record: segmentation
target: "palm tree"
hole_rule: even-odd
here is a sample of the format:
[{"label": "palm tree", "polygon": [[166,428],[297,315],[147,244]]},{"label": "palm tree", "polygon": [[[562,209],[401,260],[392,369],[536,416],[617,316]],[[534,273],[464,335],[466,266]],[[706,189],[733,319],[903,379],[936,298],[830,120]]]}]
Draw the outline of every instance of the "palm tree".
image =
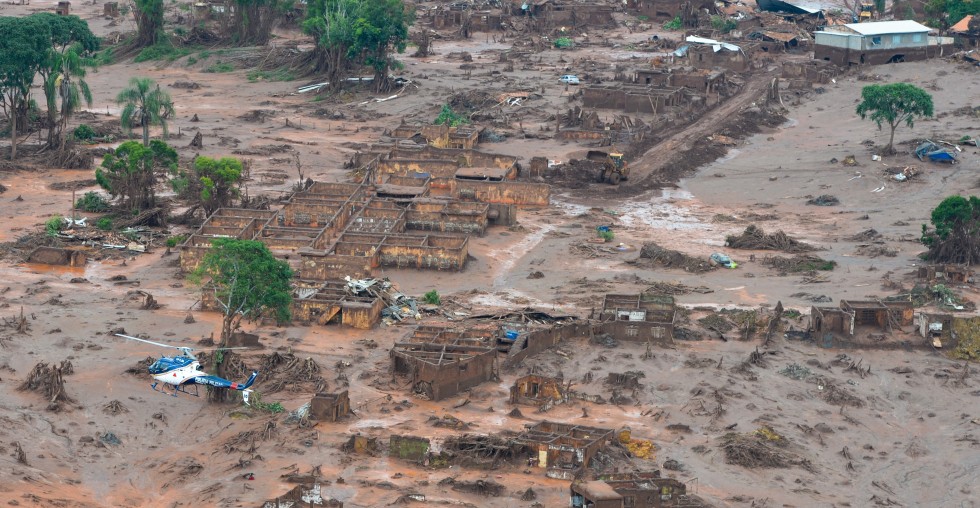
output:
[{"label": "palm tree", "polygon": [[164,139],[168,138],[168,126],[166,120],[174,115],[174,107],[171,97],[149,78],[132,77],[129,86],[120,92],[116,100],[118,104],[125,104],[121,114],[122,127],[127,133],[131,132],[134,122],[139,122],[143,129],[143,146],[149,146],[149,125],[161,125]]},{"label": "palm tree", "polygon": [[[63,54],[54,50],[50,51],[46,65],[41,71],[50,124],[49,128],[48,143],[53,148],[56,144],[63,150],[67,137],[65,132],[69,118],[80,108],[83,99],[89,107],[92,103],[92,95],[87,83],[83,79],[86,73],[84,66],[90,62],[79,54],[79,47],[67,47]],[[60,112],[57,103],[59,96],[61,100]]]}]

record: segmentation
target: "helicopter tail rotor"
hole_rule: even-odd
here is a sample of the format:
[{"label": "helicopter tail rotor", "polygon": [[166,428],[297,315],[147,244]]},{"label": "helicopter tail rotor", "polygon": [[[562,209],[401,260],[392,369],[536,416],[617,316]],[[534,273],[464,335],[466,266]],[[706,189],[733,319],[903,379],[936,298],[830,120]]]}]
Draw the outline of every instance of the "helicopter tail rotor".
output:
[{"label": "helicopter tail rotor", "polygon": [[252,386],[252,385],[255,381],[258,375],[258,371],[253,371],[251,375],[247,381],[242,385],[242,390],[246,390]]}]

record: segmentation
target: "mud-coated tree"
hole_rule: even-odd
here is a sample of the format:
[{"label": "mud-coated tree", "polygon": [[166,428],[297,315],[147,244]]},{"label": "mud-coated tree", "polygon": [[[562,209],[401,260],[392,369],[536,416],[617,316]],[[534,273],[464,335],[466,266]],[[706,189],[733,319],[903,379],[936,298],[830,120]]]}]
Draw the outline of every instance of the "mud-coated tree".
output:
[{"label": "mud-coated tree", "polygon": [[386,91],[390,86],[387,72],[398,63],[392,58],[392,51],[402,53],[408,42],[408,28],[414,21],[414,11],[406,7],[404,0],[311,0],[307,6],[307,16],[303,26],[304,30],[313,37],[316,45],[314,71],[325,72],[331,88],[338,89],[342,87],[350,73],[366,65],[374,71],[375,91]]},{"label": "mud-coated tree", "polygon": [[926,258],[938,263],[960,263],[971,265],[980,264],[980,198],[973,196],[967,198],[959,195],[946,198],[931,212],[932,230],[923,224],[921,242],[929,247]]},{"label": "mud-coated tree", "polygon": [[48,27],[38,19],[29,16],[24,18],[8,17],[0,17],[0,72],[0,105],[8,117],[8,134],[11,140],[10,160],[16,159],[18,133],[25,129],[30,100],[30,89],[35,77],[45,60],[50,44]]},{"label": "mud-coated tree", "polygon": [[164,0],[133,0],[135,5],[132,11],[137,27],[137,36],[135,42],[135,47],[146,47],[155,45],[163,39],[164,35],[163,31],[164,25]]},{"label": "mud-coated tree", "polygon": [[140,211],[156,207],[155,187],[157,182],[157,172],[162,171],[173,174],[177,167],[177,152],[163,141],[153,140],[148,148],[135,141],[126,141],[106,155],[100,167],[96,171],[96,182],[114,198],[120,198],[124,207],[130,210]]},{"label": "mud-coated tree", "polygon": [[[292,299],[290,283],[293,273],[286,262],[275,258],[264,244],[257,241],[226,238],[213,239],[211,248],[194,274],[197,279],[210,278],[205,287],[223,315],[220,346],[227,346],[228,340],[243,319],[252,320],[270,316],[281,324],[291,319],[290,308]],[[222,402],[227,397],[226,390],[211,390],[209,394],[209,400]],[[219,376],[225,377],[224,362],[218,361],[215,367]]]},{"label": "mud-coated tree", "polygon": [[149,127],[154,124],[162,127],[164,140],[168,138],[168,127],[167,120],[174,115],[174,106],[169,94],[161,89],[151,78],[132,77],[129,82],[129,86],[120,92],[116,100],[118,104],[124,105],[121,115],[121,126],[127,133],[131,132],[133,124],[142,126],[142,137],[144,146],[149,146]]},{"label": "mud-coated tree", "polygon": [[231,24],[232,37],[238,45],[265,45],[271,39],[271,32],[280,16],[284,14],[286,9],[292,7],[293,3],[285,0],[232,0],[233,8],[229,9],[232,17]]},{"label": "mud-coated tree", "polygon": [[893,145],[896,128],[903,123],[912,128],[916,118],[933,116],[933,103],[931,95],[916,86],[906,83],[893,83],[893,84],[865,86],[862,90],[862,101],[857,107],[856,112],[862,119],[869,118],[881,129],[883,125],[888,125],[890,129],[889,141],[883,152],[887,154],[894,153]]}]

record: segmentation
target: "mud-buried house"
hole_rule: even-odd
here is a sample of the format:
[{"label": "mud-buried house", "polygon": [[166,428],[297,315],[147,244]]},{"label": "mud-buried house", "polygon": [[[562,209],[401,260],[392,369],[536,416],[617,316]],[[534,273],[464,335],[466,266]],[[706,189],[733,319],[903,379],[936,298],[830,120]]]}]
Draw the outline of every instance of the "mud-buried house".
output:
[{"label": "mud-buried house", "polygon": [[814,51],[814,59],[830,61],[841,66],[868,64],[874,65],[906,61],[922,60],[942,54],[943,46],[952,44],[951,38],[929,36],[930,28],[910,20],[856,23],[843,25],[827,26],[824,30],[815,32]]}]

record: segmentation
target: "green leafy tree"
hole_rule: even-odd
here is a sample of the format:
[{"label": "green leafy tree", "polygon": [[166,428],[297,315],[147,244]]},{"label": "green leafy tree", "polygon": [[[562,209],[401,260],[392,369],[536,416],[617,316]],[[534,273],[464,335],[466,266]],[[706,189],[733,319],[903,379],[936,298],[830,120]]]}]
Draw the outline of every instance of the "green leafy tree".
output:
[{"label": "green leafy tree", "polygon": [[929,117],[933,115],[933,103],[931,95],[916,86],[906,83],[895,83],[884,85],[873,85],[865,86],[862,90],[862,101],[857,107],[856,112],[862,119],[869,118],[881,129],[884,123],[890,127],[890,135],[888,145],[884,148],[884,153],[893,153],[894,134],[897,127],[903,123],[910,127],[914,126],[914,120],[919,117]]},{"label": "green leafy tree", "polygon": [[8,118],[8,130],[11,141],[10,160],[16,159],[18,133],[26,126],[27,114],[30,104],[30,92],[31,86],[40,68],[44,63],[50,47],[49,28],[41,21],[30,16],[25,18],[0,17],[0,74],[0,104]]},{"label": "green leafy tree", "polygon": [[164,139],[168,138],[168,128],[167,119],[174,115],[174,106],[169,94],[161,89],[151,78],[144,78],[134,77],[130,79],[129,86],[120,92],[116,100],[118,104],[124,105],[121,115],[122,127],[127,133],[131,132],[133,125],[141,125],[143,132],[143,146],[149,146],[149,126],[154,125],[161,125]]},{"label": "green leafy tree", "polygon": [[121,198],[123,206],[131,210],[138,211],[150,209],[156,206],[155,187],[157,180],[157,172],[175,173],[177,166],[177,152],[163,141],[153,140],[148,148],[135,141],[124,142],[105,156],[100,168],[96,169],[96,179],[99,185],[108,192],[112,198]]},{"label": "green leafy tree", "polygon": [[980,198],[976,197],[950,196],[943,200],[931,213],[932,230],[923,224],[922,243],[929,247],[926,257],[934,262],[943,263],[962,263],[970,265],[980,263]]},{"label": "green leafy tree", "polygon": [[243,319],[253,320],[269,316],[281,324],[291,319],[290,306],[292,301],[290,284],[293,273],[286,262],[275,258],[266,246],[258,241],[227,238],[216,238],[194,276],[211,278],[204,291],[211,292],[223,315],[221,335],[221,345],[226,345],[228,339]]},{"label": "green leafy tree", "polygon": [[925,13],[927,17],[926,23],[944,33],[953,25],[968,15],[973,15],[980,14],[980,0],[929,0],[924,6]]},{"label": "green leafy tree", "polygon": [[469,123],[469,120],[464,116],[454,111],[449,104],[444,104],[439,114],[433,124],[439,125],[446,124],[451,127],[455,127],[460,125]]},{"label": "green leafy tree", "polygon": [[352,71],[366,65],[374,70],[375,91],[384,91],[390,87],[388,71],[398,64],[391,56],[392,51],[403,52],[408,42],[408,28],[414,21],[414,12],[406,7],[403,0],[375,0],[371,1],[349,0],[311,0],[307,5],[307,16],[303,24],[304,31],[313,37],[315,42],[314,61],[314,71],[323,72],[332,89],[340,89]]},{"label": "green leafy tree", "polygon": [[163,32],[164,22],[164,0],[134,0],[135,7],[132,11],[137,27],[137,36],[135,42],[136,47],[144,47],[153,46],[160,42],[165,36]]},{"label": "green leafy tree", "polygon": [[179,193],[197,201],[198,205],[204,209],[205,215],[209,215],[219,208],[230,206],[233,200],[240,195],[239,187],[243,177],[243,164],[239,159],[230,157],[216,159],[204,156],[200,156],[195,159],[190,172],[183,172],[180,178],[174,180],[174,189]]},{"label": "green leafy tree", "polygon": [[85,66],[93,64],[92,56],[99,48],[99,40],[91,31],[85,21],[76,16],[61,16],[50,13],[36,13],[28,17],[38,20],[49,28],[50,46],[45,59],[39,70],[46,102],[48,121],[48,146],[62,148],[67,138],[64,134],[70,117],[79,109],[83,100],[91,107],[92,94],[84,78],[86,74]]}]

